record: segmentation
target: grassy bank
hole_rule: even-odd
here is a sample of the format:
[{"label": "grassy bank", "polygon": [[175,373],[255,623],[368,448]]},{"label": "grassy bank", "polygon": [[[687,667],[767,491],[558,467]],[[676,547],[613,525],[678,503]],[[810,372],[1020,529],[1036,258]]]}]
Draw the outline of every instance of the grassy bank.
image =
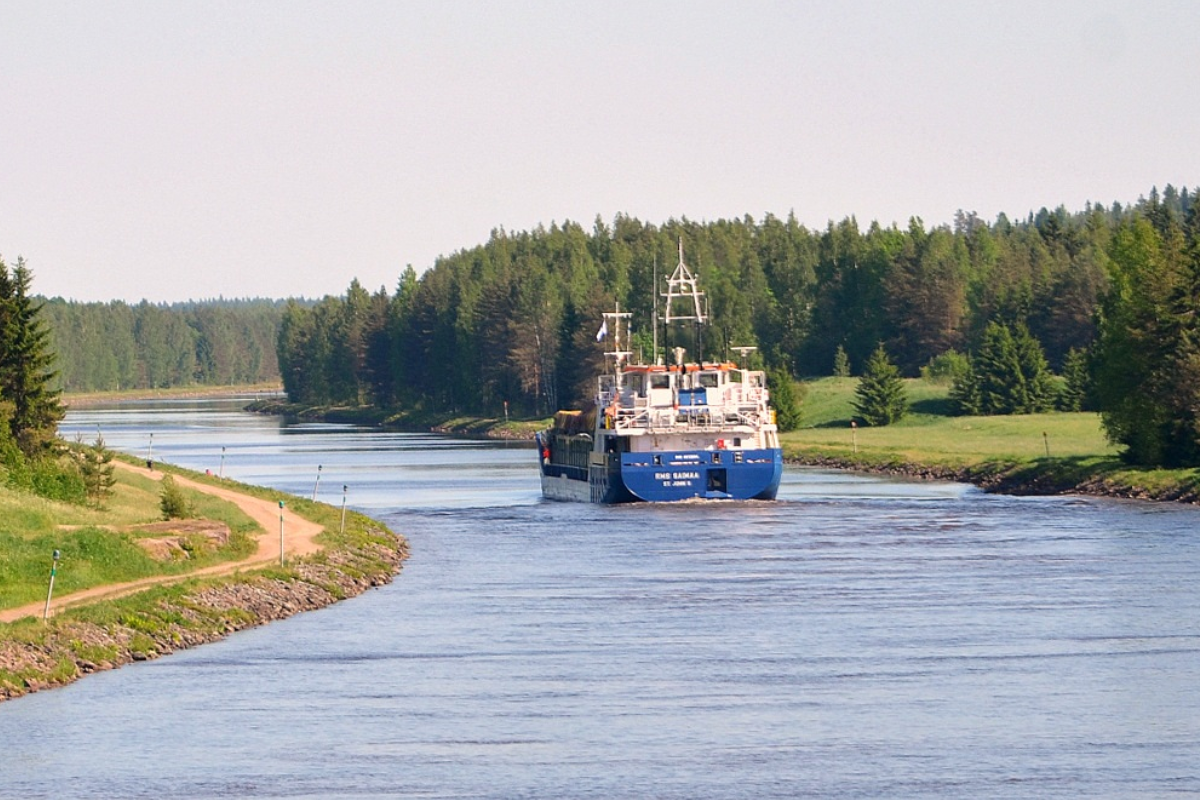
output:
[{"label": "grassy bank", "polygon": [[930,465],[958,468],[991,461],[1028,462],[1049,458],[1114,458],[1118,450],[1106,440],[1097,413],[1058,413],[1004,416],[951,416],[947,387],[920,380],[905,381],[913,411],[897,423],[882,427],[851,426],[856,380],[829,378],[808,383],[802,414],[802,429],[782,435],[787,450],[799,453],[840,457],[862,456],[883,460],[903,460]]},{"label": "grassy bank", "polygon": [[276,383],[221,386],[202,385],[156,389],[137,389],[85,392],[63,392],[62,401],[68,407],[85,407],[101,403],[155,399],[221,397],[255,395],[279,395],[282,391],[282,386]]},{"label": "grassy bank", "polygon": [[836,466],[864,471],[891,472],[966,480],[995,490],[1036,493],[1075,492],[1138,498],[1194,501],[1200,498],[1200,470],[1168,470],[1131,468],[1118,459],[1118,449],[1105,438],[1098,413],[1058,413],[988,417],[949,417],[948,387],[921,380],[905,381],[913,411],[897,424],[875,428],[851,425],[856,380],[829,378],[806,383],[801,429],[782,435],[785,457],[800,463]]},{"label": "grassy bank", "polygon": [[[61,550],[54,589],[54,613],[45,623],[38,614],[0,625],[0,700],[72,681],[85,674],[221,638],[230,632],[326,605],[392,580],[407,552],[404,541],[370,518],[349,510],[343,531],[341,508],[163,465],[162,470],[273,502],[284,501],[289,509],[324,527],[318,538],[324,549],[313,555],[263,568],[244,568],[223,576],[200,578],[190,573],[223,561],[240,562],[253,548],[252,534],[262,529],[232,503],[198,491],[183,489],[199,515],[230,527],[229,544],[203,551],[198,545],[186,549],[186,558],[153,559],[137,541],[152,534],[137,526],[159,519],[159,483],[118,469],[116,492],[104,510],[79,508],[0,488],[0,502],[9,522],[0,536],[0,609],[12,609],[45,598],[53,549]],[[152,576],[174,576],[169,584],[154,586],[126,596],[61,607],[57,601],[71,592]]]},{"label": "grassy bank", "polygon": [[242,559],[255,549],[251,537],[263,530],[234,504],[182,487],[183,498],[194,508],[196,518],[224,523],[231,533],[226,543],[210,547],[183,535],[178,558],[156,559],[144,545],[148,540],[164,538],[163,532],[147,529],[148,524],[161,521],[159,482],[121,470],[115,473],[114,493],[100,509],[59,502],[0,486],[0,511],[7,523],[0,532],[3,579],[0,583],[0,608],[16,607],[44,597],[52,552],[61,552],[54,590],[61,595],[94,587],[161,575],[178,575],[215,564]]},{"label": "grassy bank", "polygon": [[279,398],[264,398],[248,404],[247,409],[256,412],[289,416],[299,419],[368,426],[376,426],[395,430],[421,432],[433,431],[470,437],[513,440],[533,440],[534,433],[550,425],[550,419],[525,419],[451,414],[413,409],[402,410],[377,408],[368,406],[357,407],[319,406],[291,403]]}]

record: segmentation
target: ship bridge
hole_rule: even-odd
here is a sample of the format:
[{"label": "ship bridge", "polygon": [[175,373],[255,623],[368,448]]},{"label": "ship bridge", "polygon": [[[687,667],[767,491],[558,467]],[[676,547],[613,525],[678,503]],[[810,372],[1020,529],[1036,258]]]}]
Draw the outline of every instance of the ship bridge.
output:
[{"label": "ship bridge", "polygon": [[[762,371],[738,369],[733,363],[696,363],[667,367],[655,365],[627,365],[616,374],[603,375],[600,379],[599,396],[605,415],[605,427],[625,436],[685,434],[724,434],[728,438],[754,438],[746,446],[765,446],[765,442],[758,442],[758,434],[766,429],[774,433],[774,415],[769,407],[765,376]],[[718,446],[734,446],[723,438]]]}]

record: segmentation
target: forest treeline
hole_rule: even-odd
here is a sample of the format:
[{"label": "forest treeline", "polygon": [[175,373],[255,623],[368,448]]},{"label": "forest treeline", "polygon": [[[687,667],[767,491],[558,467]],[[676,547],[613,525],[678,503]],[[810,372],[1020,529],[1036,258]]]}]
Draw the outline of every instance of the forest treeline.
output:
[{"label": "forest treeline", "polygon": [[178,386],[255,384],[280,380],[275,342],[284,305],[283,301],[257,299],[208,301],[170,304],[110,302],[77,302],[56,298],[43,301],[41,314],[50,332],[52,350],[57,354],[55,385],[68,392],[166,388]]},{"label": "forest treeline", "polygon": [[[858,375],[878,346],[908,376],[949,353],[970,354],[994,338],[998,326],[1015,332],[1053,372],[1086,366],[1089,402],[1100,403],[1111,434],[1130,445],[1129,422],[1111,415],[1123,404],[1135,407],[1149,386],[1161,386],[1160,439],[1194,424],[1189,440],[1195,442],[1200,425],[1187,403],[1200,411],[1200,353],[1166,351],[1200,340],[1200,238],[1195,193],[1168,186],[1130,205],[1090,203],[1081,211],[1043,209],[1015,222],[1002,214],[992,223],[960,211],[951,225],[928,228],[917,218],[904,227],[861,226],[853,216],[812,231],[792,217],[650,224],[622,214],[609,224],[597,217],[590,231],[572,221],[518,233],[496,229],[486,243],[442,258],[419,279],[410,266],[394,291],[369,292],[355,280],[344,295],[306,306],[289,302],[281,321],[277,351],[285,389],[295,403],[356,404],[498,414],[506,407],[518,414],[543,415],[589,397],[604,356],[595,335],[603,313],[619,306],[632,313],[634,357],[649,360],[655,292],[678,261],[679,242],[706,295],[711,321],[699,349],[685,332],[663,332],[663,345],[682,339],[706,359],[729,359],[738,345],[758,347],[752,359],[771,370],[799,376],[829,375],[838,367]],[[1173,314],[1173,345],[1148,346],[1162,331],[1153,326],[1168,306]],[[1141,448],[1152,462],[1165,452],[1161,444]],[[1181,370],[1197,382],[1189,388],[1173,381]]]}]

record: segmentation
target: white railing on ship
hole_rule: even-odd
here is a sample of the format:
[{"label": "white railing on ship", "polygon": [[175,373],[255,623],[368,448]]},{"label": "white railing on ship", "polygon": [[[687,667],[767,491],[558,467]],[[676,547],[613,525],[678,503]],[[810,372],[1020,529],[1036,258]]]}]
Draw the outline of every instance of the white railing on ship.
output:
[{"label": "white railing on ship", "polygon": [[757,409],[740,411],[735,414],[715,413],[711,407],[697,406],[685,409],[652,409],[647,407],[615,409],[616,415],[609,413],[610,425],[617,430],[646,430],[652,432],[715,432],[732,427],[745,427],[755,431],[768,419]]}]

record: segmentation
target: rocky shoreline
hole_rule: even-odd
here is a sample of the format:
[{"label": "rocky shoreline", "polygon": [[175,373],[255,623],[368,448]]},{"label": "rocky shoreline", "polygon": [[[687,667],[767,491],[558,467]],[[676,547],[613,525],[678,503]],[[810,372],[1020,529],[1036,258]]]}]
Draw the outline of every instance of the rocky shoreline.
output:
[{"label": "rocky shoreline", "polygon": [[206,581],[181,593],[172,593],[150,608],[118,614],[114,621],[102,623],[85,621],[66,615],[51,620],[46,635],[36,637],[36,641],[23,641],[19,633],[0,642],[0,673],[28,676],[18,685],[0,679],[0,701],[71,683],[84,675],[154,658],[221,639],[234,632],[325,607],[391,582],[409,553],[405,539],[378,528],[371,533],[389,540],[391,545],[373,544],[361,550],[336,549],[301,561],[286,579],[259,572]]},{"label": "rocky shoreline", "polygon": [[1042,466],[990,463],[952,468],[902,462],[874,463],[832,457],[792,454],[785,459],[787,463],[802,466],[847,470],[864,474],[889,475],[920,480],[941,480],[971,484],[987,492],[1003,494],[1037,496],[1078,495],[1105,498],[1200,504],[1200,482],[1172,483],[1157,491],[1115,476],[1085,470],[1056,473]]}]

